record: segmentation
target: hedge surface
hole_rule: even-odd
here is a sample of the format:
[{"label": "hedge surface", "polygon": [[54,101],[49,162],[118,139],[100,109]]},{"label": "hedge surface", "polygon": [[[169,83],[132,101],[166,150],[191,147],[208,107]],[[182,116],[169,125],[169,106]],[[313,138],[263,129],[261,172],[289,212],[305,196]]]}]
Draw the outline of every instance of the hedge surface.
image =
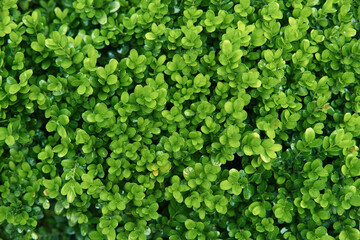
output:
[{"label": "hedge surface", "polygon": [[0,239],[39,239],[146,240],[217,239],[360,240],[360,161],[358,157],[360,137],[360,43],[359,39],[360,1],[343,0],[50,0],[0,0]]}]

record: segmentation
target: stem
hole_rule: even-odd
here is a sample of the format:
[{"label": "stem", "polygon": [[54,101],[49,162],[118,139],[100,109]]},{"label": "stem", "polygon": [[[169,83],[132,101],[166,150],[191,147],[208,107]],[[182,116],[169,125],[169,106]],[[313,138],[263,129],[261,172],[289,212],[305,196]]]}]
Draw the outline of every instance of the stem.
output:
[{"label": "stem", "polygon": [[78,161],[77,159],[74,167],[73,170],[74,171],[73,176],[74,181],[75,179],[75,175]]}]

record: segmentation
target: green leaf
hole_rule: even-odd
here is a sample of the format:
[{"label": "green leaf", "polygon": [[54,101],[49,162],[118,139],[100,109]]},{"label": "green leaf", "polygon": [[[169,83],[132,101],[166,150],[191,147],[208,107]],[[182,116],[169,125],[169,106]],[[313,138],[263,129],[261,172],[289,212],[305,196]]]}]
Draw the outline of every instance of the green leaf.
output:
[{"label": "green leaf", "polygon": [[15,144],[15,138],[13,136],[9,135],[7,137],[6,135],[5,142],[8,146],[11,146]]},{"label": "green leaf", "polygon": [[345,230],[343,230],[341,231],[339,237],[340,240],[359,240],[360,238],[360,234],[359,230],[358,230],[354,228],[349,228]]},{"label": "green leaf", "polygon": [[147,40],[155,40],[157,38],[155,34],[151,32],[147,33],[146,32],[145,36]]},{"label": "green leaf", "polygon": [[206,85],[206,79],[204,75],[202,74],[198,74],[194,79],[194,85],[197,87],[202,87]]},{"label": "green leaf", "polygon": [[90,141],[90,136],[82,129],[77,129],[76,136],[76,144],[81,144],[88,143],[89,139]]},{"label": "green leaf", "polygon": [[66,131],[64,127],[60,125],[57,126],[57,131],[60,136],[60,137],[65,138],[67,137],[67,135]]},{"label": "green leaf", "polygon": [[224,108],[226,112],[226,113],[231,114],[234,110],[233,111],[233,106],[232,102],[226,102],[224,106]]},{"label": "green leaf", "polygon": [[68,181],[70,182],[65,183],[65,185],[63,186],[61,190],[61,194],[65,196],[65,195],[67,196],[67,200],[70,204],[71,203],[75,200],[76,195],[74,182],[72,181]]},{"label": "green leaf", "polygon": [[318,212],[318,216],[321,218],[319,219],[326,220],[330,218],[330,213],[328,211],[322,210]]},{"label": "green leaf", "polygon": [[227,190],[231,189],[232,185],[231,184],[228,180],[225,180],[220,183],[220,188],[223,190]]},{"label": "green leaf", "polygon": [[101,25],[103,25],[107,23],[107,16],[105,12],[106,11],[101,10],[97,10],[95,16],[96,18]]},{"label": "green leaf", "polygon": [[77,90],[77,92],[81,95],[83,95],[86,91],[86,87],[84,85],[80,85]]},{"label": "green leaf", "polygon": [[315,138],[315,131],[311,128],[307,128],[304,135],[305,139],[306,142],[308,143],[312,142]]},{"label": "green leaf", "polygon": [[44,50],[44,46],[39,44],[38,42],[32,42],[31,44],[31,48],[34,50],[38,52],[42,52]]},{"label": "green leaf", "polygon": [[46,39],[45,42],[45,46],[49,48],[50,49],[54,49],[52,50],[57,49],[59,48],[59,45],[56,43],[55,42],[53,39]]},{"label": "green leaf", "polygon": [[54,132],[57,128],[58,125],[57,124],[54,120],[50,120],[46,125],[45,127],[48,132]]},{"label": "green leaf", "polygon": [[188,218],[185,222],[185,225],[187,229],[194,229],[196,226],[195,222],[193,220],[189,219]]},{"label": "green leaf", "polygon": [[112,13],[118,11],[120,7],[120,3],[117,1],[112,1],[114,2],[110,2],[109,5],[109,12]]},{"label": "green leaf", "polygon": [[116,75],[111,75],[106,79],[108,80],[106,80],[108,85],[113,85],[117,83],[118,81],[118,79]]},{"label": "green leaf", "polygon": [[256,215],[260,215],[260,214],[262,211],[262,207],[261,206],[258,206],[254,207],[254,209],[252,211],[253,214]]},{"label": "green leaf", "polygon": [[106,79],[107,78],[107,74],[104,68],[102,67],[98,67],[96,71],[97,75],[103,79]]},{"label": "green leaf", "polygon": [[7,219],[8,212],[8,208],[4,206],[0,206],[0,223],[1,223],[6,219]]},{"label": "green leaf", "polygon": [[55,214],[60,215],[62,212],[64,208],[63,204],[59,201],[57,201],[55,205],[54,210]]},{"label": "green leaf", "polygon": [[232,54],[232,45],[230,41],[229,40],[225,40],[224,42],[223,40],[222,47],[222,52],[226,55],[228,56]]},{"label": "green leaf", "polygon": [[185,235],[186,239],[195,239],[197,235],[197,231],[193,229],[194,230],[191,230],[187,231]]},{"label": "green leaf", "polygon": [[242,186],[241,186],[237,184],[236,184],[232,186],[232,190],[233,194],[238,195],[240,195],[242,191]]},{"label": "green leaf", "polygon": [[12,94],[16,94],[21,88],[22,87],[18,84],[13,84],[11,85],[10,85],[9,89],[9,93]]},{"label": "green leaf", "polygon": [[31,69],[29,69],[25,71],[20,74],[19,79],[21,83],[23,83],[29,80],[29,79],[33,74],[33,70]]},{"label": "green leaf", "polygon": [[282,150],[282,145],[278,144],[274,144],[270,149],[275,152],[277,152],[281,150]]},{"label": "green leaf", "polygon": [[104,236],[100,233],[96,231],[93,231],[89,233],[89,238],[92,240],[103,240],[104,238]]},{"label": "green leaf", "polygon": [[8,134],[8,129],[4,127],[0,127],[0,140],[5,140],[5,139]]},{"label": "green leaf", "polygon": [[72,63],[72,61],[68,59],[63,59],[61,62],[61,67],[65,69],[69,69],[67,68],[71,67]]},{"label": "green leaf", "polygon": [[360,207],[360,194],[353,194],[350,199],[350,204],[356,207]]},{"label": "green leaf", "polygon": [[251,40],[252,44],[256,47],[264,45],[266,41],[266,38],[264,36],[264,31],[261,29],[256,28],[251,35]]},{"label": "green leaf", "polygon": [[118,64],[118,61],[115,59],[111,59],[107,65],[106,64],[105,69],[107,73],[107,75],[109,75],[115,72],[117,68]]},{"label": "green leaf", "polygon": [[84,54],[81,52],[79,52],[73,56],[73,62],[76,64],[78,64],[82,62],[84,58]]},{"label": "green leaf", "polygon": [[68,116],[67,116],[63,114],[58,117],[58,121],[61,123],[59,124],[66,125],[70,122],[68,121],[70,121]]},{"label": "green leaf", "polygon": [[254,187],[252,185],[248,184],[244,186],[243,193],[245,199],[248,200],[253,196],[254,192]]}]

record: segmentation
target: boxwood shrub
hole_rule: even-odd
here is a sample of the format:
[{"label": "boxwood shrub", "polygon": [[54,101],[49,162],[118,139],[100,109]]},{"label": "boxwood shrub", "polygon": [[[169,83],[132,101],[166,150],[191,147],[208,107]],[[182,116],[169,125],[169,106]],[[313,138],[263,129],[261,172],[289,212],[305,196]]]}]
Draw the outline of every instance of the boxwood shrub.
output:
[{"label": "boxwood shrub", "polygon": [[0,0],[0,239],[14,239],[153,240],[179,240],[183,239],[216,240],[238,239],[247,240],[307,239],[314,240],[360,240],[360,162],[359,158],[360,128],[360,0],[45,0]]}]

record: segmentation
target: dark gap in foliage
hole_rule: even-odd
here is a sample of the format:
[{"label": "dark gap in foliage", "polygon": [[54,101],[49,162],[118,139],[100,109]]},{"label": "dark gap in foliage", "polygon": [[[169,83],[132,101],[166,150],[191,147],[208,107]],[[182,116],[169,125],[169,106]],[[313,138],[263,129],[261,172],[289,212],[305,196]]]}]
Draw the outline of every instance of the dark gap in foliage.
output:
[{"label": "dark gap in foliage", "polygon": [[166,200],[165,200],[159,203],[159,209],[158,211],[161,215],[169,217],[170,216],[169,214],[169,210],[168,210],[170,202]]},{"label": "dark gap in foliage", "polygon": [[59,228],[59,226],[66,226],[63,224],[67,224],[68,220],[67,221],[66,217],[58,216],[53,217],[51,214],[51,211],[48,210],[43,212],[45,216],[42,219],[38,221],[38,226],[39,230],[38,237],[39,235],[39,240],[51,239],[56,240],[65,240],[72,239],[72,237],[68,235],[74,235],[75,233],[74,229],[72,227],[68,226],[64,229]]},{"label": "dark gap in foliage", "polygon": [[336,156],[332,157],[328,156],[327,155],[323,161],[323,166],[325,166],[329,164],[331,164],[329,165],[333,164],[333,162],[335,162],[337,158]]},{"label": "dark gap in foliage", "polygon": [[233,169],[241,170],[243,169],[242,164],[241,157],[237,155],[239,154],[234,154],[234,159],[232,161],[228,161],[224,164],[222,165],[222,169],[230,169],[228,170],[235,168]]},{"label": "dark gap in foliage", "polygon": [[111,59],[115,59],[119,61],[126,56],[121,54],[117,49],[121,47],[116,43],[114,44],[110,44],[101,49],[98,49],[98,50],[100,54],[99,63],[102,65],[106,65],[109,61]]},{"label": "dark gap in foliage", "polygon": [[[270,172],[271,176],[266,180],[267,184],[266,189],[274,188],[275,189],[276,187],[276,191],[277,190],[279,186],[278,185],[275,178],[274,177],[272,173],[274,172],[270,171],[266,170],[266,172]],[[278,172],[278,169],[273,169],[275,173],[276,172]]]},{"label": "dark gap in foliage", "polygon": [[165,110],[166,110],[170,111],[171,109],[174,105],[172,102],[168,101],[167,101],[165,105],[164,111]]},{"label": "dark gap in foliage", "polygon": [[7,233],[1,228],[0,229],[0,238],[5,239],[3,240],[7,240],[10,239]]},{"label": "dark gap in foliage", "polygon": [[335,229],[334,228],[333,220],[332,218],[329,220],[323,221],[325,222],[321,225],[325,227],[326,227],[327,230],[329,235],[332,236],[336,233]]}]

